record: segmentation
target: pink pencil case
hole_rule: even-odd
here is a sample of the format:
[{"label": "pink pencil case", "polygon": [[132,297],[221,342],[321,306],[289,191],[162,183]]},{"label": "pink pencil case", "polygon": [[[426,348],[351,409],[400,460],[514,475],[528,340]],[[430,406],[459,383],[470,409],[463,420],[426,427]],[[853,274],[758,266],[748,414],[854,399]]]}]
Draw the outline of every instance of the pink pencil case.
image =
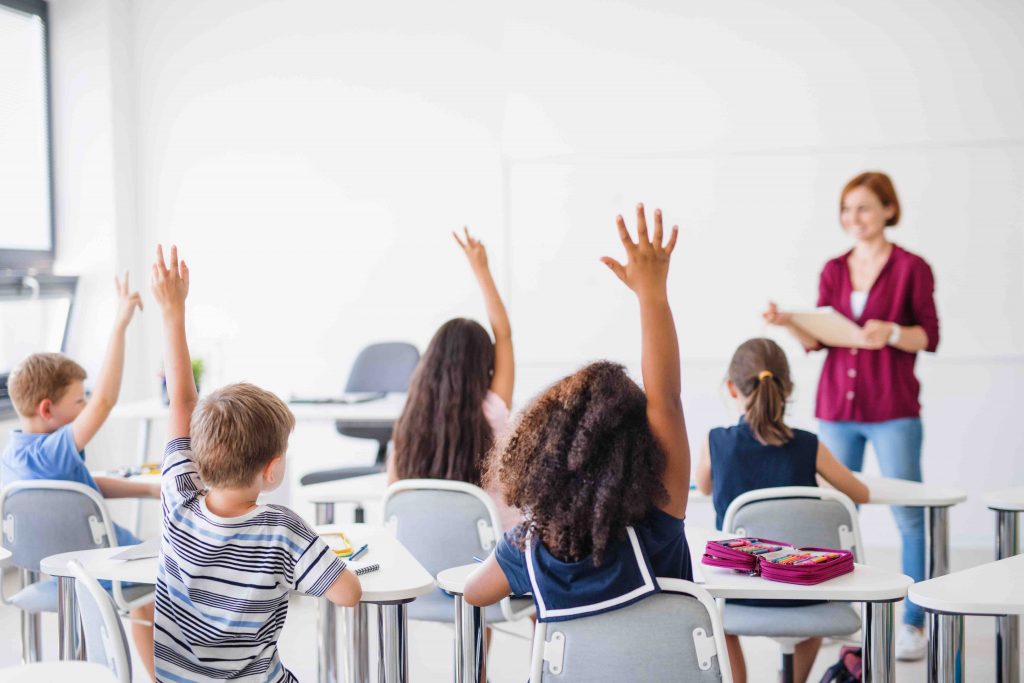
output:
[{"label": "pink pencil case", "polygon": [[853,554],[847,550],[824,548],[796,548],[781,542],[758,538],[738,538],[708,542],[702,562],[708,565],[729,568],[755,575],[759,574],[768,580],[804,585],[813,585],[854,571]]}]

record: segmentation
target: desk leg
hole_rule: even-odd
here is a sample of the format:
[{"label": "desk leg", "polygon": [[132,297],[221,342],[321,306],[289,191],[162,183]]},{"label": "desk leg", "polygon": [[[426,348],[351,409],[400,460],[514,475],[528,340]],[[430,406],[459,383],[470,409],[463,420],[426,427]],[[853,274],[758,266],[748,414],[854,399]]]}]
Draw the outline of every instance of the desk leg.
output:
[{"label": "desk leg", "polygon": [[925,576],[926,580],[949,574],[949,532],[948,519],[949,507],[925,507],[926,521],[926,557]]},{"label": "desk leg", "polygon": [[369,662],[368,623],[367,604],[360,603],[353,608],[345,608],[343,612],[346,622],[346,646],[345,660],[346,672],[345,683],[369,683]]},{"label": "desk leg", "polygon": [[408,683],[408,632],[406,603],[378,604],[378,683]]},{"label": "desk leg", "polygon": [[[337,640],[336,636],[337,620],[335,605],[326,599],[318,599],[317,672],[317,683],[334,683],[338,682],[337,667]],[[315,503],[315,517],[317,525],[333,523],[334,513],[334,505],[329,503]]]},{"label": "desk leg", "polygon": [[455,683],[485,683],[486,650],[486,627],[483,609],[467,604],[461,595],[454,595],[455,623]]},{"label": "desk leg", "polygon": [[79,615],[73,577],[57,577],[58,587],[58,634],[59,660],[78,660],[83,659],[79,626]]},{"label": "desk leg", "polygon": [[[142,419],[140,426],[137,459],[137,465],[140,466],[146,462],[150,439],[152,419],[147,417]],[[138,538],[141,534],[142,504],[142,498],[136,498],[133,503],[134,507],[134,515],[133,532]]]},{"label": "desk leg", "polygon": [[864,602],[862,606],[862,674],[864,683],[896,683],[895,673],[894,638],[893,626],[894,620],[894,602]]},{"label": "desk leg", "polygon": [[933,683],[961,683],[965,680],[964,619],[963,615],[936,613],[929,613],[928,626],[928,641],[927,680]]},{"label": "desk leg", "polygon": [[[996,660],[997,682],[1002,683],[1019,683],[1020,679],[1020,616],[998,616],[996,620]],[[997,519],[996,550],[996,559],[999,560],[1014,556],[1020,552],[1019,522],[1018,511],[996,510]]]}]

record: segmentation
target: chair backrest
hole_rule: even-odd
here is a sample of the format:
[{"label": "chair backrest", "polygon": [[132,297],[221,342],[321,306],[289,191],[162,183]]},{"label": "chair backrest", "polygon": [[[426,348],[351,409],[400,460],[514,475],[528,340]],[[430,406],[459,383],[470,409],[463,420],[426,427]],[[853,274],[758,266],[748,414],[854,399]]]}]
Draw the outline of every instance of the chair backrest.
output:
[{"label": "chair backrest", "polygon": [[113,527],[102,496],[90,487],[77,483],[53,480],[27,480],[9,484],[0,491],[0,517],[2,545],[12,553],[12,565],[38,573],[41,560],[55,554],[106,547],[117,544]]},{"label": "chair backrest", "polygon": [[68,568],[75,580],[75,590],[84,633],[87,656],[88,661],[107,666],[114,674],[120,683],[132,683],[131,660],[126,633],[111,598],[95,579],[88,575],[82,566],[76,560],[68,563]]},{"label": "chair backrest", "polygon": [[836,490],[816,487],[778,487],[749,491],[735,498],[725,513],[723,530],[745,536],[758,536],[791,543],[799,547],[818,547],[839,548],[852,551],[856,562],[864,563],[865,559],[856,506],[846,495]]},{"label": "chair backrest", "polygon": [[404,342],[388,342],[371,344],[362,349],[356,358],[350,371],[345,388],[345,392],[407,392],[411,376],[420,358],[419,352],[414,345]]},{"label": "chair backrest", "polygon": [[711,595],[697,584],[677,579],[657,578],[661,592],[619,609],[569,621],[538,623],[535,628],[530,680],[536,683],[578,683],[637,681],[648,683],[711,682],[731,683],[732,679],[720,614]]}]

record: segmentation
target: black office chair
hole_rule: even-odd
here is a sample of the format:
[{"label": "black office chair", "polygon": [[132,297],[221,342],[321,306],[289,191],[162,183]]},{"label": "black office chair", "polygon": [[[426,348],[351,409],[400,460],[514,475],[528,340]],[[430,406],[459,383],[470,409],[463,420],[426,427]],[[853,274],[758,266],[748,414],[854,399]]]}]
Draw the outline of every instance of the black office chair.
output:
[{"label": "black office chair", "polygon": [[[353,363],[345,388],[345,392],[406,392],[413,372],[417,366],[420,356],[416,347],[406,342],[373,343],[362,350]],[[336,429],[340,434],[351,437],[375,440],[379,446],[374,464],[366,466],[339,468],[308,473],[299,479],[302,485],[345,479],[377,473],[384,470],[388,447],[393,431],[393,425],[370,424],[352,420],[336,420]]]}]

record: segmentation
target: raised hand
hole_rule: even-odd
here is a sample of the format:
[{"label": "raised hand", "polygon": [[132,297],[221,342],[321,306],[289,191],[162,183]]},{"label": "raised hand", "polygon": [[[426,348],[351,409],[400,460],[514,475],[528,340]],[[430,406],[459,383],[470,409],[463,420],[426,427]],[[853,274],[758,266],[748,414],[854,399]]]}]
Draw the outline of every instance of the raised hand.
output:
[{"label": "raised hand", "polygon": [[616,221],[620,238],[626,251],[627,259],[625,265],[610,257],[602,257],[601,261],[624,283],[639,296],[647,294],[665,294],[670,258],[675,246],[678,234],[678,226],[673,226],[669,240],[663,244],[663,228],[661,209],[656,209],[654,213],[654,234],[649,238],[645,212],[643,204],[637,204],[637,242],[633,243],[622,216],[617,216]]},{"label": "raised hand", "polygon": [[162,246],[158,244],[156,252],[156,260],[152,267],[151,285],[152,293],[164,312],[184,310],[184,302],[187,296],[189,287],[189,272],[188,268],[183,260],[179,261],[177,247],[172,245],[170,251],[170,264],[165,262]]},{"label": "raised hand", "polygon": [[141,311],[143,307],[142,301],[139,292],[131,292],[129,285],[129,274],[126,269],[123,281],[115,276],[115,286],[117,291],[119,303],[116,319],[116,326],[122,329],[126,328],[133,316],[136,308]]},{"label": "raised hand", "polygon": [[483,270],[489,269],[486,250],[482,242],[476,239],[468,232],[468,228],[464,226],[464,240],[460,238],[457,232],[453,231],[452,234],[455,240],[463,251],[473,270],[478,273]]},{"label": "raised hand", "polygon": [[787,312],[778,311],[777,305],[773,302],[769,302],[768,307],[762,315],[765,321],[769,324],[781,326],[785,326],[791,322],[791,314]]}]

